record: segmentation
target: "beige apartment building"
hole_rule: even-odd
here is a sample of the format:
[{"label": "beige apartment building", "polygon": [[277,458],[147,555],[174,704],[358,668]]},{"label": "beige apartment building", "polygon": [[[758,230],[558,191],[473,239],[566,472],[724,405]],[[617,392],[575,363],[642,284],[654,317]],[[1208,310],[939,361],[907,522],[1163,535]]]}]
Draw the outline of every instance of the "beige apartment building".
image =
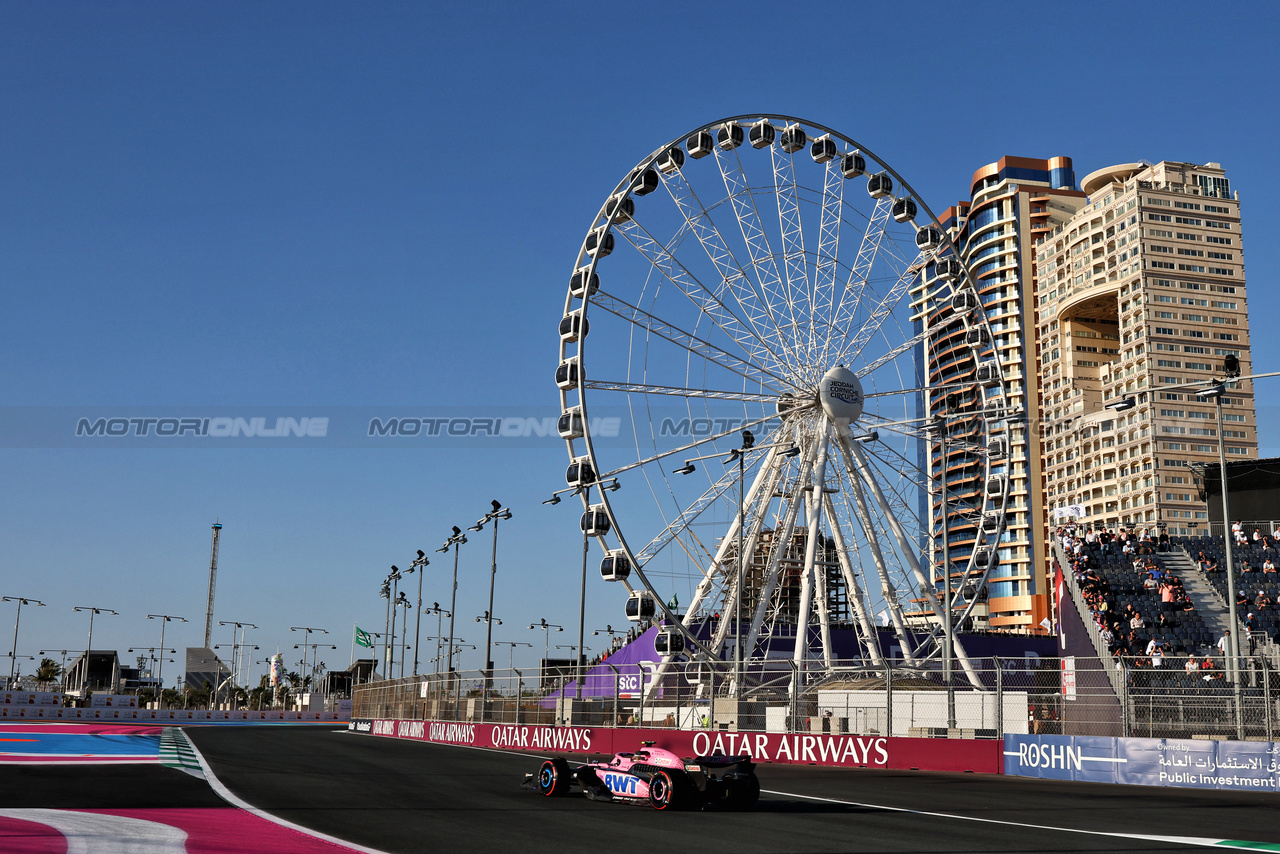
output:
[{"label": "beige apartment building", "polygon": [[[1244,374],[1252,373],[1239,201],[1219,164],[1164,163],[1129,163],[1094,171],[1080,183],[1088,205],[1036,238],[1034,306],[1038,359],[1041,460],[1045,512],[1040,540],[1065,520],[1076,519],[1094,526],[1166,526],[1170,535],[1208,533],[1206,506],[1198,497],[1193,470],[1198,463],[1217,463],[1219,438],[1215,406],[1181,387],[1220,376],[1225,355],[1238,355]],[[1222,398],[1227,461],[1258,458],[1253,383],[1246,382]],[[1135,407],[1116,412],[1105,405],[1130,396]]]}]

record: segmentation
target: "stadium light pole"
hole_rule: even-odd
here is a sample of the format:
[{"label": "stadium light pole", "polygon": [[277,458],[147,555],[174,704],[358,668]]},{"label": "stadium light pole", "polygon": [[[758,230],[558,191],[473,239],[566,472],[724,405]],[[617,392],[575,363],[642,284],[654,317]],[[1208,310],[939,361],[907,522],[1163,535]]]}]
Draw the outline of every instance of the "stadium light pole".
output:
[{"label": "stadium light pole", "polygon": [[509,669],[514,671],[514,649],[521,646],[533,648],[532,643],[504,641],[494,641],[495,645],[506,645],[510,648],[509,665]]},{"label": "stadium light pole", "polygon": [[422,582],[426,567],[431,562],[420,548],[417,552],[417,557],[411,564],[407,572],[412,573],[417,572],[418,576],[417,607],[415,634],[413,675],[418,676],[419,662],[420,638],[422,607]]},{"label": "stadium light pole", "polygon": [[[148,620],[157,619],[161,620],[161,641],[160,646],[163,651],[164,643],[165,630],[168,622],[172,621],[189,622],[185,617],[172,615],[150,614],[146,616]],[[159,666],[157,677],[157,709],[163,709],[163,682],[162,678],[163,664],[163,658],[162,656]]]},{"label": "stadium light pole", "polygon": [[547,667],[546,663],[549,658],[549,638],[550,630],[554,628],[558,632],[563,632],[563,627],[556,624],[550,624],[543,617],[538,624],[530,624],[527,628],[531,630],[538,629],[544,631],[544,651],[543,668]]},{"label": "stadium light pole", "polygon": [[[238,684],[240,677],[241,658],[240,651],[246,645],[244,639],[246,633],[245,629],[249,628],[258,629],[257,625],[244,622],[232,621],[219,621],[219,626],[233,625],[232,662],[232,685]],[[237,643],[236,632],[240,632],[240,639]]]},{"label": "stadium light pole", "polygon": [[81,701],[84,699],[84,694],[88,684],[89,664],[91,656],[93,623],[94,615],[101,614],[119,615],[117,611],[93,606],[76,606],[72,609],[76,612],[88,611],[90,615],[87,646],[84,655],[85,660],[79,692]]},{"label": "stadium light pole", "polygon": [[448,651],[448,666],[446,670],[446,675],[452,674],[454,657],[453,642],[456,607],[457,577],[460,546],[468,541],[466,537],[458,526],[452,526],[452,534],[437,551],[441,553],[447,553],[452,546],[455,558],[454,562],[450,610],[450,627]]},{"label": "stadium light pole", "polygon": [[[426,613],[435,613],[437,616],[437,635],[433,638],[437,640],[437,648],[434,673],[439,676],[440,670],[440,664],[442,660],[441,651],[441,642],[443,638],[441,634],[442,616],[445,614],[452,616],[451,612],[446,611],[440,607],[439,602],[433,602],[432,608],[426,609]],[[428,640],[433,639],[428,636]]]},{"label": "stadium light pole", "polygon": [[16,656],[21,608],[25,604],[31,604],[42,607],[47,606],[42,601],[23,597],[6,596],[0,597],[0,601],[8,602],[12,601],[17,603],[17,612],[15,618],[14,640],[11,655],[11,667],[9,677],[7,684],[11,691],[14,680],[14,676],[16,661]]},{"label": "stadium light pole", "polygon": [[[615,478],[597,483],[590,482],[559,490],[541,503],[545,505],[555,505],[561,502],[561,494],[568,493],[573,496],[583,495],[586,508],[580,522],[582,533],[582,550],[579,625],[579,648],[583,644],[585,636],[585,603],[588,561],[590,544],[587,520],[587,514],[591,513],[590,491],[593,486],[599,487],[602,491],[616,491],[621,488],[620,482]],[[581,698],[582,685],[585,678],[585,666],[581,656],[574,663],[576,678],[576,697]]]},{"label": "stadium light pole", "polygon": [[492,628],[493,622],[491,615],[493,611],[494,590],[496,575],[496,557],[498,526],[499,520],[508,520],[512,518],[511,509],[503,507],[499,501],[491,500],[491,511],[487,512],[468,530],[480,532],[488,522],[493,521],[493,532],[489,602],[488,609],[485,614],[487,625],[485,647],[485,697],[491,688],[493,664],[491,657]]},{"label": "stadium light pole", "polygon": [[395,651],[396,641],[396,621],[398,617],[397,610],[401,603],[400,596],[398,592],[398,582],[402,576],[398,566],[391,564],[391,571],[387,579],[390,584],[389,603],[390,622],[387,643],[387,679],[394,678]]},{"label": "stadium light pole", "polygon": [[318,633],[329,634],[328,630],[323,628],[309,627],[290,627],[290,631],[304,631],[304,644],[303,642],[304,651],[303,669],[305,671],[307,667],[306,658],[306,652],[305,648],[308,643],[310,633]]}]

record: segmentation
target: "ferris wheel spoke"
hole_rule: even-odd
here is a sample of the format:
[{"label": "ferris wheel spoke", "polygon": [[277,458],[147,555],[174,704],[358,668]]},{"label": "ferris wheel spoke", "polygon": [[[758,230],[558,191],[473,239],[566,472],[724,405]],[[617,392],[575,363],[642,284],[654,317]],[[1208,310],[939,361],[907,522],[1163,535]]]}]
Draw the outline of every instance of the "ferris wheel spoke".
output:
[{"label": "ferris wheel spoke", "polygon": [[[812,317],[812,296],[810,291],[801,215],[797,192],[793,155],[783,151],[777,146],[770,146],[774,172],[775,193],[783,250],[783,265],[785,272],[784,290],[795,332],[791,339],[795,352],[804,354],[806,363],[813,361],[809,337],[802,333],[801,320]],[[804,305],[798,305],[801,295],[804,299]]]},{"label": "ferris wheel spoke", "polygon": [[[921,425],[925,419],[914,419],[893,421],[874,413],[864,411],[860,417],[860,421],[860,425],[877,431],[886,430],[901,435],[919,439],[926,439],[926,433]],[[866,424],[861,424],[864,420]]]},{"label": "ferris wheel spoke", "polygon": [[[763,580],[750,627],[748,637],[744,645],[744,657],[754,651],[767,610],[778,587],[782,560],[789,549],[803,495],[803,489],[808,481],[816,454],[815,443],[807,443],[807,447],[803,449],[789,498],[784,498],[784,507],[781,518],[776,527],[769,559],[763,573]],[[724,622],[716,633],[722,640],[727,633],[728,623]]]},{"label": "ferris wheel spoke", "polygon": [[851,519],[856,519],[870,552],[873,565],[880,583],[880,595],[901,643],[903,658],[909,664],[913,663],[915,655],[897,590],[881,545],[879,532],[863,489],[856,475],[849,471],[848,491],[842,493],[842,498]]},{"label": "ferris wheel spoke", "polygon": [[[725,590],[727,582],[723,568],[730,550],[734,548],[740,521],[737,513],[697,586],[692,603],[686,613],[685,626],[691,625],[694,617],[716,589]],[[752,529],[743,550],[744,554],[754,554],[754,545],[758,538],[761,524],[782,470],[776,448],[765,460],[752,484],[749,496],[744,497],[744,507],[761,508],[753,517]],[[733,471],[726,471],[723,478],[735,479]],[[716,497],[727,491],[727,485]],[[691,518],[684,526],[691,523]]]},{"label": "ferris wheel spoke", "polygon": [[930,330],[926,330],[913,336],[861,368],[855,373],[860,379],[873,373],[881,367],[895,360],[900,356],[910,351],[925,341],[930,333]]},{"label": "ferris wheel spoke", "polygon": [[591,303],[688,351],[766,388],[775,388],[770,382],[786,382],[775,374],[709,343],[613,295],[600,291],[590,298]]},{"label": "ferris wheel spoke", "polygon": [[585,380],[582,384],[583,389],[640,394],[648,394],[676,396],[692,399],[724,400],[754,403],[774,403],[778,398],[777,394],[721,390],[715,390],[635,383]]},{"label": "ferris wheel spoke", "polygon": [[674,285],[723,332],[732,339],[759,364],[764,364],[766,355],[776,364],[782,364],[767,342],[745,323],[711,290],[681,264],[661,242],[657,240],[633,219],[618,225],[617,229],[649,262],[663,277]]},{"label": "ferris wheel spoke", "polygon": [[[614,469],[596,476],[598,481],[606,481],[621,474],[670,457],[676,457],[709,443],[740,434],[742,430],[760,426],[776,419],[777,415],[770,415],[755,420],[740,422],[736,419],[721,419],[727,421],[731,420],[736,423],[733,428],[714,434],[710,434],[693,442],[652,455],[646,458]],[[718,419],[707,419],[713,421]]]},{"label": "ferris wheel spoke", "polygon": [[[766,351],[773,357],[775,366],[782,367],[785,363],[779,358],[781,354],[794,355],[779,334],[780,325],[772,313],[772,305],[747,275],[742,265],[730,249],[711,215],[681,171],[677,170],[671,174],[662,176],[670,197],[679,209],[687,227],[697,237],[708,259],[716,269],[725,290],[732,294],[757,339],[768,344]],[[722,290],[717,288],[716,298],[720,300]]]},{"label": "ferris wheel spoke", "polygon": [[811,352],[816,352],[819,348],[817,324],[817,316],[830,317],[835,307],[835,289],[837,277],[840,230],[842,219],[844,177],[839,166],[839,157],[827,162],[824,177],[819,228],[819,238],[810,316],[809,347]]},{"label": "ferris wheel spoke", "polygon": [[836,301],[836,308],[829,317],[829,326],[826,331],[826,338],[819,363],[828,364],[834,338],[852,325],[881,243],[884,237],[892,207],[892,199],[886,196],[877,199],[861,240],[859,250],[844,287]]},{"label": "ferris wheel spoke", "polygon": [[[942,606],[933,583],[925,574],[916,557],[902,525],[890,508],[877,481],[870,473],[861,450],[842,438],[841,448],[846,457],[846,464],[856,469],[871,491],[898,543],[900,554],[910,568],[921,590],[928,591],[927,600],[940,627],[944,621]],[[957,659],[973,685],[978,686],[982,684],[960,642],[953,638],[953,649]]]},{"label": "ferris wheel spoke", "polygon": [[[797,622],[797,639],[793,655],[793,660],[799,673],[803,673],[809,654],[808,633],[810,603],[814,601],[817,590],[815,568],[821,519],[821,499],[824,490],[830,427],[824,419],[817,436],[818,454],[813,470],[809,489],[803,499],[806,505],[807,517],[806,546],[801,575],[800,613]],[[820,596],[816,596],[825,663],[830,667],[829,615],[826,611],[826,601]]]},{"label": "ferris wheel spoke", "polygon": [[916,265],[914,264],[899,276],[889,291],[879,303],[859,330],[838,352],[835,361],[846,359],[853,362],[859,357],[869,341],[873,338],[907,293],[909,287],[916,277]]},{"label": "ferris wheel spoke", "polygon": [[823,493],[824,511],[829,522],[837,556],[855,626],[864,652],[875,665],[883,664],[883,658],[868,599],[851,562],[849,545],[830,494]]},{"label": "ferris wheel spoke", "polygon": [[[783,312],[792,312],[768,237],[761,224],[761,220],[750,185],[744,173],[737,149],[727,154],[717,147],[715,155],[741,234],[760,284],[760,291],[766,313],[777,325],[776,332],[779,340],[788,352],[792,365],[803,365],[801,355],[795,346],[796,336],[786,334],[787,320]],[[793,313],[789,321],[794,332],[795,318]]]}]

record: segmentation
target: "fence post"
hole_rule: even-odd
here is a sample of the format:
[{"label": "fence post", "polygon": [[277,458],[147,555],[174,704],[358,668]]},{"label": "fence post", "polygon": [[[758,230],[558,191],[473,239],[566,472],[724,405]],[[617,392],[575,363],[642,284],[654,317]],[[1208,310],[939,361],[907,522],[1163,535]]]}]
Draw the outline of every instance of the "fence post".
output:
[{"label": "fence post", "polygon": [[1272,741],[1272,711],[1270,689],[1270,667],[1266,655],[1260,657],[1262,673],[1264,709],[1265,708],[1264,716],[1266,732],[1268,741]]},{"label": "fence post", "polygon": [[894,734],[893,725],[893,680],[891,664],[886,660],[885,666],[886,702],[886,720],[887,736],[891,738]]},{"label": "fence post", "polygon": [[455,686],[454,709],[454,718],[455,722],[460,721],[460,706],[461,680],[461,674],[455,674]]},{"label": "fence post", "polygon": [[1122,655],[1118,660],[1121,667],[1121,680],[1122,737],[1128,738],[1130,734],[1130,721],[1131,703],[1128,664]]},{"label": "fence post", "polygon": [[606,662],[606,666],[613,672],[613,709],[612,720],[610,726],[616,728],[619,724],[619,672],[617,667]]},{"label": "fence post", "polygon": [[[799,691],[794,689],[790,692],[791,700],[790,732],[798,732]],[[792,670],[792,685],[798,687],[798,668],[794,660],[787,660]]]},{"label": "fence post", "polygon": [[993,659],[995,668],[996,684],[995,700],[996,704],[995,716],[996,724],[997,736],[1003,739],[1004,731],[1003,690],[1003,667],[1000,658],[997,656]]}]

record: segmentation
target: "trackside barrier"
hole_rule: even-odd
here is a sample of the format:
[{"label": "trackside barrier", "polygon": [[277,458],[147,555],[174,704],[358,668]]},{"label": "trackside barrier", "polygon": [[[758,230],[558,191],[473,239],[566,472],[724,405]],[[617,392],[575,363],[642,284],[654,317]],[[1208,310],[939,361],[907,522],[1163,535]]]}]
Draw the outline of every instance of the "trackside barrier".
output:
[{"label": "trackside barrier", "polygon": [[242,710],[172,709],[100,708],[65,708],[58,706],[16,705],[0,705],[0,720],[53,720],[172,721],[184,722],[219,721],[275,722],[347,721],[350,717],[334,712],[269,710],[265,711]]},{"label": "trackside barrier", "polygon": [[1060,780],[1249,791],[1280,792],[1280,743],[1203,740],[1036,735],[1005,735],[1003,770],[1005,774]]},{"label": "trackside barrier", "polygon": [[645,740],[684,756],[720,754],[731,755],[750,754],[757,762],[791,764],[986,773],[1000,773],[1002,743],[998,740],[946,739],[845,735],[816,735],[752,732],[471,723],[446,721],[353,719],[348,728],[356,732],[425,742],[505,749],[540,754],[585,753],[608,754],[641,749]]}]

